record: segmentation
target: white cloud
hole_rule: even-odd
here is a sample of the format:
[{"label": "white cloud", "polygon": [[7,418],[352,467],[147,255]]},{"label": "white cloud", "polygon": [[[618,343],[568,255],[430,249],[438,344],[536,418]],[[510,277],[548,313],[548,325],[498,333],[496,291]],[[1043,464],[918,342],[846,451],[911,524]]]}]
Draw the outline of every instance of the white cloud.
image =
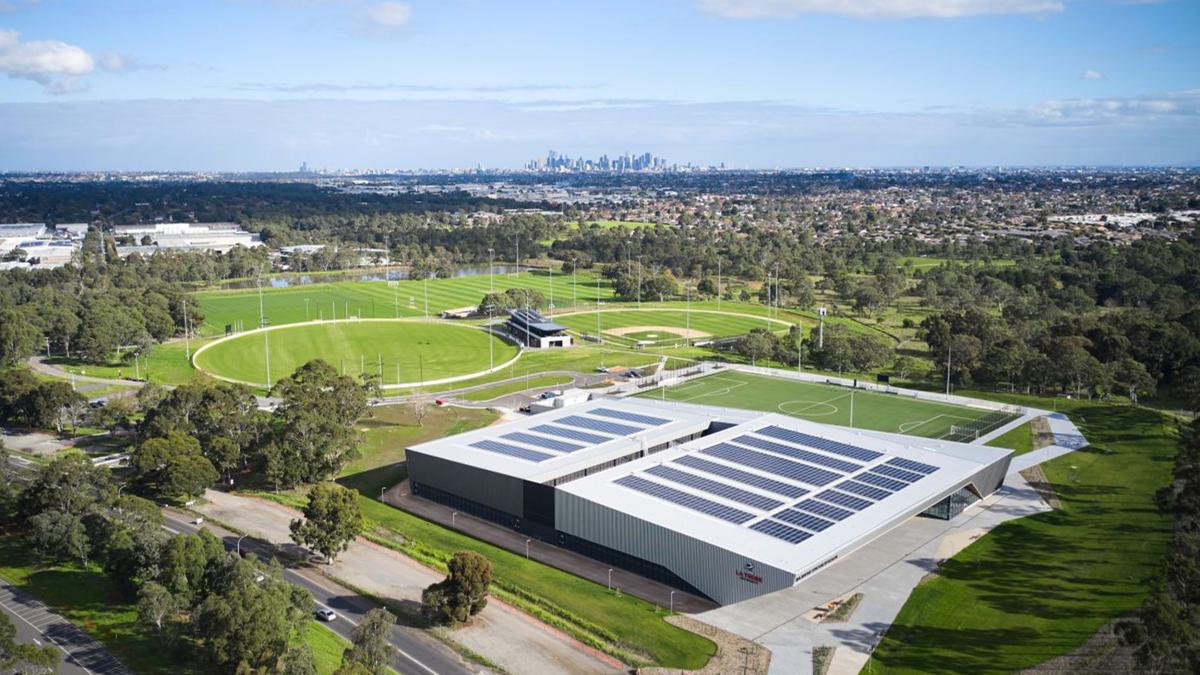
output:
[{"label": "white cloud", "polygon": [[1085,80],[1100,80],[1104,78],[1104,74],[1096,70],[1088,69],[1083,72],[1080,77]]},{"label": "white cloud", "polygon": [[788,18],[808,13],[835,14],[867,19],[896,19],[921,17],[938,18],[954,18],[980,15],[1039,14],[1063,11],[1064,7],[1062,0],[696,0],[701,11],[723,17],[739,19]]},{"label": "white cloud", "polygon": [[1002,124],[1013,124],[1039,126],[1090,126],[1106,124],[1144,124],[1170,119],[1200,120],[1200,90],[1187,90],[1136,97],[1080,99],[1052,99],[1023,110],[984,113],[983,117]]},{"label": "white cloud", "polygon": [[41,84],[48,93],[57,94],[78,91],[82,86],[77,78],[94,72],[97,61],[82,48],[59,41],[32,41],[22,42],[18,31],[0,30],[0,72],[12,78],[29,80]]},{"label": "white cloud", "polygon": [[388,1],[371,5],[365,8],[364,14],[367,21],[374,26],[383,29],[395,29],[404,27],[410,21],[412,14],[412,7],[407,3],[395,1]]}]

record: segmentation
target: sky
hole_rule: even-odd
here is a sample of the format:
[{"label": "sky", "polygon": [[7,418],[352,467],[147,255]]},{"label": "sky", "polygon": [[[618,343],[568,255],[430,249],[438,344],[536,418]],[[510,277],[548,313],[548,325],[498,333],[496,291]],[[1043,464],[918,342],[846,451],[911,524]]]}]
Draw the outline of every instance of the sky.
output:
[{"label": "sky", "polygon": [[327,169],[515,168],[551,149],[574,157],[650,152],[676,162],[751,168],[926,166],[1198,165],[1200,156],[1200,0],[126,0],[0,0],[0,171],[144,170],[207,171],[291,171],[303,163]]}]

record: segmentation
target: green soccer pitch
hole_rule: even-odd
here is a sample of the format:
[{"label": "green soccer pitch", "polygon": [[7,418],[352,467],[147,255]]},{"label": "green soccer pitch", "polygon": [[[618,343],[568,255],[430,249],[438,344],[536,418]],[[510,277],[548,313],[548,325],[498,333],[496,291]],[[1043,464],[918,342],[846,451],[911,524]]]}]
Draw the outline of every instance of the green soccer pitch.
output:
[{"label": "green soccer pitch", "polygon": [[[516,347],[481,330],[466,326],[416,320],[345,321],[299,324],[243,334],[210,344],[196,354],[194,362],[197,368],[218,376],[261,387],[266,375],[264,333],[270,343],[270,375],[272,384],[310,360],[320,358],[342,373],[356,377],[363,373],[381,376],[381,384],[387,386],[468,375],[488,370],[489,362],[499,365],[515,357],[518,352]],[[489,361],[489,340],[492,344]]]},{"label": "green soccer pitch", "polygon": [[[986,410],[920,400],[908,396],[849,389],[841,386],[803,382],[731,371],[726,371],[666,389],[665,394],[661,389],[645,393],[644,397],[661,397],[670,400],[725,407],[742,408],[782,413],[816,422],[932,438],[950,437],[952,426],[978,425],[987,422],[997,425],[1013,417]],[[851,420],[851,396],[853,390],[853,420]]]}]

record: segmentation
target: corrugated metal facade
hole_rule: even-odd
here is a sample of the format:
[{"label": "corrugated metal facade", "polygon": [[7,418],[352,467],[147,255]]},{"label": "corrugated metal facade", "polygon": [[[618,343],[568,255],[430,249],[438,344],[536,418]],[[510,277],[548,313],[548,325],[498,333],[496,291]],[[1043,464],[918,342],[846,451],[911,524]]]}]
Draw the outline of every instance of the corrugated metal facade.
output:
[{"label": "corrugated metal facade", "polygon": [[559,530],[665,567],[718,603],[730,604],[792,586],[795,580],[794,574],[707,543],[562,491],[556,491],[556,526]]}]

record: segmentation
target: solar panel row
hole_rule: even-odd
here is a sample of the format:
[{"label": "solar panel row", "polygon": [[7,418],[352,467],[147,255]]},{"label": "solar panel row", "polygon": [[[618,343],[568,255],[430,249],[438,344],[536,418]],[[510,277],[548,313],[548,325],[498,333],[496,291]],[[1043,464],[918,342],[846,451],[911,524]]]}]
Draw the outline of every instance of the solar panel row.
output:
[{"label": "solar panel row", "polygon": [[541,462],[552,458],[555,456],[521,447],[490,440],[483,440],[469,444],[472,447],[529,461],[536,462]]},{"label": "solar panel row", "polygon": [[790,543],[799,543],[811,537],[811,534],[776,521],[768,519],[763,519],[751,525],[750,529],[772,536]]},{"label": "solar panel row", "polygon": [[649,468],[646,473],[694,488],[718,496],[765,510],[772,510],[781,506],[782,502],[714,480],[697,476],[693,474],[663,465],[659,465]]},{"label": "solar panel row", "polygon": [[855,511],[860,511],[872,505],[872,501],[834,490],[826,490],[815,495],[816,498],[851,509]]},{"label": "solar panel row", "polygon": [[834,525],[834,522],[792,509],[787,509],[774,515],[773,517],[793,524],[814,532],[820,532]]},{"label": "solar panel row", "polygon": [[550,439],[522,432],[511,432],[513,433],[504,434],[502,438],[562,452],[573,452],[581,449],[585,446],[582,446],[554,439]]},{"label": "solar panel row", "polygon": [[809,492],[804,488],[765,477],[691,455],[680,456],[674,463],[733,480],[771,492],[793,498],[800,497]]},{"label": "solar panel row", "polygon": [[854,476],[854,480],[883,488],[894,492],[903,489],[909,485],[907,483],[869,472],[865,472]]},{"label": "solar panel row", "polygon": [[839,490],[852,493],[863,496],[876,501],[882,500],[893,493],[881,488],[868,485],[852,480],[848,480],[837,484],[834,487]]},{"label": "solar panel row", "polygon": [[555,423],[597,431],[615,436],[630,436],[643,430],[642,428],[583,417],[579,415],[569,415],[556,419]]},{"label": "solar panel row", "polygon": [[824,486],[840,478],[840,474],[808,465],[725,443],[719,443],[699,451],[738,464],[748,466],[813,485]]},{"label": "solar panel row", "polygon": [[696,511],[738,524],[742,524],[754,518],[752,514],[690,494],[640,477],[630,475],[613,481],[617,484]]},{"label": "solar panel row", "polygon": [[755,433],[772,437],[782,440],[808,446],[813,448],[863,461],[871,461],[882,457],[883,453],[818,437],[813,435],[786,429],[774,425],[758,429]]},{"label": "solar panel row", "polygon": [[593,444],[599,444],[612,440],[611,438],[564,427],[554,426],[546,424],[542,424],[531,428],[531,431],[535,431],[541,433],[561,437]]},{"label": "solar panel row", "polygon": [[806,499],[796,504],[793,508],[840,521],[854,514],[853,512],[813,499]]},{"label": "solar panel row", "polygon": [[922,463],[917,461],[898,457],[893,457],[884,463],[898,467],[900,468],[913,471],[927,475],[934,473],[939,467]]},{"label": "solar panel row", "polygon": [[862,465],[831,457],[814,452],[784,445],[748,435],[743,435],[731,440],[737,443],[773,452],[823,466],[846,473],[851,473],[863,469]]},{"label": "solar panel row", "polygon": [[871,472],[900,480],[908,483],[912,483],[924,477],[924,475],[884,464],[872,468]]},{"label": "solar panel row", "polygon": [[588,414],[613,418],[644,425],[651,426],[661,426],[669,423],[671,421],[666,419],[606,408],[595,408],[587,412]]}]

